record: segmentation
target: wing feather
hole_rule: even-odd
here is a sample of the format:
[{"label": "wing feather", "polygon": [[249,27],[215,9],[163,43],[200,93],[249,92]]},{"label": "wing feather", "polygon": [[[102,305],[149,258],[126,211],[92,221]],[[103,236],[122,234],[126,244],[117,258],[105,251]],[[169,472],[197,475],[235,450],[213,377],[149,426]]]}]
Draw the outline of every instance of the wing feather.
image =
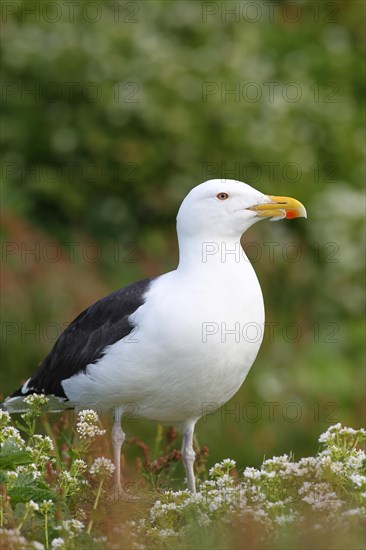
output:
[{"label": "wing feather", "polygon": [[44,359],[35,373],[23,386],[10,395],[8,399],[35,393],[51,394],[62,399],[68,400],[61,384],[62,381],[86,369],[87,365],[95,362],[103,355],[105,348],[128,335],[134,328],[128,317],[144,303],[144,298],[153,278],[149,278],[127,286],[108,295],[95,303],[78,315],[58,338],[49,354]]}]

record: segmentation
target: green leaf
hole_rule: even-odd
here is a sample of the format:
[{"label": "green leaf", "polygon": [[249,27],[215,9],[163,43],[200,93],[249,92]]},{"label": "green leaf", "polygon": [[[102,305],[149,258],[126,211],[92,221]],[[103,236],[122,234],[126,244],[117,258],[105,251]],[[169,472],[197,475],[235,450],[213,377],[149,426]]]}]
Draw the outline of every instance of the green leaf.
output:
[{"label": "green leaf", "polygon": [[48,485],[41,483],[43,484],[26,485],[28,484],[19,485],[15,485],[10,489],[8,493],[12,500],[14,504],[22,502],[29,502],[32,498],[35,502],[39,502],[46,499],[55,500],[55,496],[52,492],[47,486]]},{"label": "green leaf", "polygon": [[14,452],[9,454],[0,452],[0,469],[8,469],[14,467],[12,466],[27,464],[31,463],[34,460],[30,456],[28,452],[24,451]]}]

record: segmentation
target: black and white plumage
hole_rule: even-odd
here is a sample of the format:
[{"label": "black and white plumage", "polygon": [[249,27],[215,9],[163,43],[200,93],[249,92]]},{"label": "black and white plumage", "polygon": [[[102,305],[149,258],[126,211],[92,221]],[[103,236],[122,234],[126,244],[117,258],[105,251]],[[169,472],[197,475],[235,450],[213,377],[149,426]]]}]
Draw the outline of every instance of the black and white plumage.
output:
[{"label": "black and white plumage", "polygon": [[[189,489],[195,492],[193,436],[194,426],[210,407],[223,405],[238,391],[255,359],[262,341],[264,325],[264,310],[262,294],[255,272],[240,246],[240,237],[249,227],[262,218],[273,220],[307,216],[304,206],[294,199],[264,195],[246,184],[235,180],[211,180],[192,189],[183,202],[177,215],[177,229],[179,244],[179,264],[176,270],[157,277],[132,284],[101,299],[78,316],[66,329],[34,375],[4,402],[6,410],[15,411],[26,394],[33,393],[51,394],[68,405],[79,408],[96,408],[103,411],[113,410],[115,421],[112,431],[117,491],[121,492],[120,471],[120,454],[125,435],[121,427],[121,419],[132,403],[137,414],[154,420],[176,424],[183,432],[182,455]],[[248,337],[244,327],[255,327],[258,338]],[[239,338],[231,333],[239,325]]]},{"label": "black and white plumage", "polygon": [[135,328],[129,319],[130,315],[142,305],[144,301],[143,297],[153,279],[146,279],[129,285],[110,294],[99,300],[77,316],[64,331],[57,340],[51,351],[41,363],[35,374],[30,378],[17,390],[8,397],[7,404],[19,402],[15,398],[37,393],[52,395],[66,401],[69,400],[61,383],[79,373],[85,372],[87,366],[96,362],[103,356],[107,347],[131,334]]}]

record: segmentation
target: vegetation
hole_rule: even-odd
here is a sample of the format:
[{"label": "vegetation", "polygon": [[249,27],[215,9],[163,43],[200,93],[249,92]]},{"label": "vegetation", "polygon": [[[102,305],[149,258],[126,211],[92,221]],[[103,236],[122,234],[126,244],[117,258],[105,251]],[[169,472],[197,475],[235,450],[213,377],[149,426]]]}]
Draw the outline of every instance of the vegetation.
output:
[{"label": "vegetation", "polygon": [[[328,547],[339,548],[340,539],[351,550],[363,547],[363,523],[366,501],[366,454],[360,447],[366,440],[366,431],[332,425],[319,439],[323,448],[313,456],[295,461],[293,457],[284,455],[265,460],[259,469],[247,466],[241,474],[236,469],[235,461],[227,458],[210,468],[205,480],[199,480],[198,493],[194,495],[185,490],[161,490],[164,474],[157,477],[157,485],[132,480],[132,484],[126,484],[125,502],[113,503],[107,488],[115,467],[109,458],[91,452],[92,445],[105,434],[94,411],[79,411],[75,430],[79,440],[72,442],[65,426],[56,436],[47,423],[50,436],[36,433],[36,422],[47,405],[47,397],[30,395],[26,399],[29,409],[14,426],[8,413],[0,412],[2,446],[0,455],[2,492],[0,537],[2,548],[52,549],[95,548],[211,548],[236,547],[244,536],[250,548],[281,548],[297,541],[305,548],[305,541],[317,547],[327,540]],[[130,518],[126,518],[126,504]]]}]

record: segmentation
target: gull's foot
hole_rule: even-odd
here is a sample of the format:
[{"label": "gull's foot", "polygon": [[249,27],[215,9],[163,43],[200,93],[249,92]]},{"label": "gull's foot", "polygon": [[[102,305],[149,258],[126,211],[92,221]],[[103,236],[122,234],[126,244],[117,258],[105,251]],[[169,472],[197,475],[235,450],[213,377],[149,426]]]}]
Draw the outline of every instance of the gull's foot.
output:
[{"label": "gull's foot", "polygon": [[123,502],[136,502],[139,498],[138,496],[131,491],[126,488],[128,487],[124,487],[120,484],[116,484],[111,487],[109,498],[111,500]]}]

